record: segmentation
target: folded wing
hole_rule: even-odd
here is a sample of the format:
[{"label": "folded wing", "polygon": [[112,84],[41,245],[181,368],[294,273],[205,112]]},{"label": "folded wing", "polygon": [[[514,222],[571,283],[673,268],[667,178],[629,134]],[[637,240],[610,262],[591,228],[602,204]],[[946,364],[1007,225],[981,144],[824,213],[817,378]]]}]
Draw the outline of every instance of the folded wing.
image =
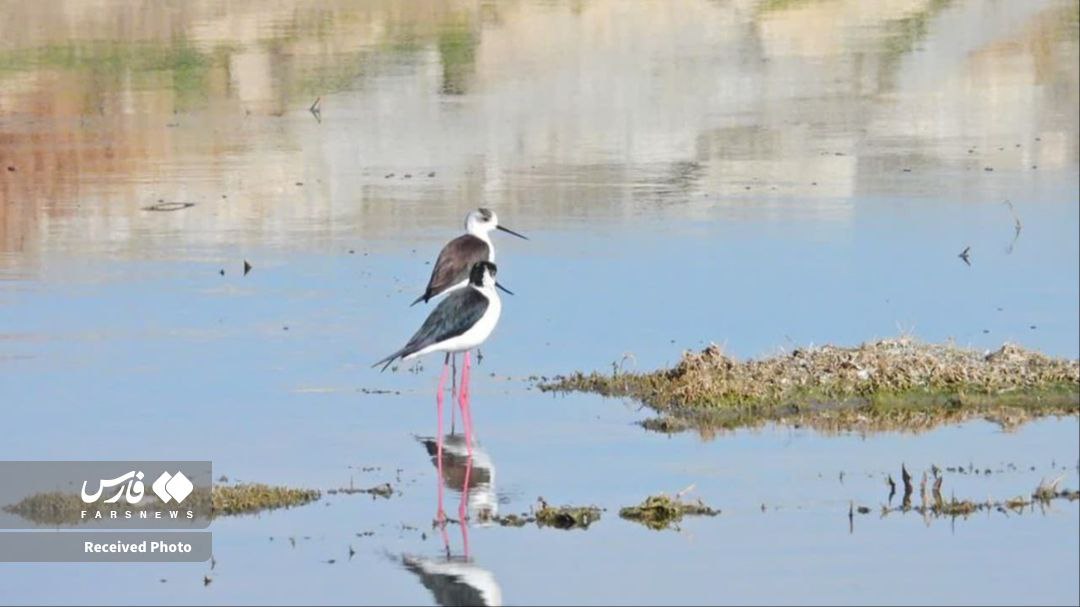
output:
[{"label": "folded wing", "polygon": [[480,320],[489,305],[488,299],[474,288],[463,288],[453,292],[441,301],[402,350],[401,357],[407,356],[434,344],[462,335]]},{"label": "folded wing", "polygon": [[473,264],[479,261],[487,261],[489,257],[489,245],[481,239],[470,234],[465,234],[450,241],[442,250],[437,259],[424,294],[417,298],[412,305],[422,301],[426,302],[442,293],[449,288],[467,279]]}]

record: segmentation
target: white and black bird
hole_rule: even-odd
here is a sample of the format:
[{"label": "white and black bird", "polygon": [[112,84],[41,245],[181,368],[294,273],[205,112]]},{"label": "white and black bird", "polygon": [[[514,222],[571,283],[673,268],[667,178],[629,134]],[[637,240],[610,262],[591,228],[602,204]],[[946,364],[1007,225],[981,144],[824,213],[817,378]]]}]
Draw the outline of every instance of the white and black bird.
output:
[{"label": "white and black bird", "polygon": [[454,290],[445,297],[428,316],[420,328],[402,348],[371,366],[382,366],[383,371],[397,359],[408,360],[433,352],[446,352],[448,361],[450,354],[468,351],[480,345],[490,336],[500,317],[502,305],[495,287],[496,265],[488,261],[479,261],[472,264],[466,287]]},{"label": "white and black bird", "polygon": [[478,567],[469,558],[449,558],[440,560],[404,555],[401,560],[405,568],[418,576],[421,582],[432,594],[437,604],[443,606],[502,606],[502,596],[501,589],[492,573],[488,570]]},{"label": "white and black bird", "polygon": [[[424,293],[412,302],[411,306],[422,301],[427,302],[440,294],[467,284],[474,264],[482,261],[495,262],[495,251],[490,235],[496,229],[527,240],[525,236],[499,224],[497,216],[491,209],[480,208],[471,212],[466,216],[465,225],[466,233],[448,242],[442,249],[436,261]],[[496,283],[497,287],[512,294],[508,289]]]}]

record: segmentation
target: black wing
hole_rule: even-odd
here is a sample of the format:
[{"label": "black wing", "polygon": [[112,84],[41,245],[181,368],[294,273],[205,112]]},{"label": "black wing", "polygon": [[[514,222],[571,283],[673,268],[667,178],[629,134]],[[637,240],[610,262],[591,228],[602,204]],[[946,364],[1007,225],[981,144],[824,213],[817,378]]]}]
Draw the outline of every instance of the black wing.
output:
[{"label": "black wing", "polygon": [[481,319],[489,304],[488,298],[475,289],[466,287],[453,292],[440,302],[405,346],[393,354],[377,362],[373,366],[384,364],[384,371],[394,359],[407,356],[436,343],[460,336]]},{"label": "black wing", "polygon": [[411,305],[422,301],[426,302],[453,286],[468,278],[472,265],[478,261],[488,261],[490,252],[488,244],[481,239],[470,234],[465,234],[452,240],[444,246],[437,259],[424,294],[417,298]]},{"label": "black wing", "polygon": [[422,585],[430,591],[438,605],[447,607],[466,606],[482,606],[488,604],[480,590],[470,585],[458,575],[435,573],[425,570],[422,561],[408,557],[403,557],[403,561],[406,568],[419,576]]}]

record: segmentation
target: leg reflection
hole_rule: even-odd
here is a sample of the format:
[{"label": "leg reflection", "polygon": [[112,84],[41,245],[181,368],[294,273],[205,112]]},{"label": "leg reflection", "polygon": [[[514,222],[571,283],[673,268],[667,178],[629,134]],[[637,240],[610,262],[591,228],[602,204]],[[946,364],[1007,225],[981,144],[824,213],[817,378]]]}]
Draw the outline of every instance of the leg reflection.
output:
[{"label": "leg reflection", "polygon": [[[451,388],[451,395],[452,401],[457,400],[457,380],[456,357],[456,353],[450,354],[451,368],[451,379],[452,383]],[[450,433],[452,436],[455,432],[455,411],[453,407],[451,407],[451,426]]]},{"label": "leg reflection", "polygon": [[438,475],[439,476],[436,521],[441,524],[444,524],[446,519],[443,500],[443,438],[442,433],[443,419],[444,386],[448,370],[449,356],[447,353],[440,379],[437,394],[437,444],[436,455]]}]

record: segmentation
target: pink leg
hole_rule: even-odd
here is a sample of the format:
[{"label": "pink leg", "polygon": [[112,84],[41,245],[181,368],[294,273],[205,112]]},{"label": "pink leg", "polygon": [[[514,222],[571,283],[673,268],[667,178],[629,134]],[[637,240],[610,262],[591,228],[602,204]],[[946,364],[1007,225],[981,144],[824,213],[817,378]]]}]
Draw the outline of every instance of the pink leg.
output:
[{"label": "pink leg", "polygon": [[[464,401],[465,405],[464,418],[463,423],[467,423],[470,435],[474,441],[475,439],[475,432],[471,410],[471,364],[469,364],[469,354],[467,351],[466,356],[467,371],[466,378],[470,385],[468,389],[467,397]],[[472,441],[469,442],[468,449],[468,453],[471,459],[472,453]]]},{"label": "pink leg", "polygon": [[462,383],[459,396],[459,405],[465,430],[465,438],[467,450],[467,456],[461,501],[459,508],[459,517],[464,526],[467,516],[468,491],[471,478],[473,443],[471,416],[469,408],[469,400],[471,396],[469,391],[470,369],[470,354],[466,350],[462,374]]},{"label": "pink leg", "polygon": [[438,500],[436,522],[440,524],[444,524],[446,519],[443,500],[444,485],[443,466],[443,435],[442,431],[443,419],[444,386],[448,370],[448,365],[445,361],[443,370],[440,376],[440,380],[437,395],[437,453],[436,453],[438,477],[437,481],[438,489]]},{"label": "pink leg", "polygon": [[[456,400],[457,396],[457,385],[456,362],[456,354],[450,354],[451,364],[452,364],[451,375],[452,384],[451,389],[451,394],[452,400]],[[455,414],[456,410],[451,406],[451,428],[450,433],[452,436],[455,432],[455,424],[456,426]]]},{"label": "pink leg", "polygon": [[471,398],[470,386],[469,385],[471,377],[470,352],[466,351],[464,355],[464,363],[462,373],[462,383],[459,395],[459,404],[465,429],[465,435],[467,450],[470,458],[472,454],[473,440],[473,430],[469,402]]}]

